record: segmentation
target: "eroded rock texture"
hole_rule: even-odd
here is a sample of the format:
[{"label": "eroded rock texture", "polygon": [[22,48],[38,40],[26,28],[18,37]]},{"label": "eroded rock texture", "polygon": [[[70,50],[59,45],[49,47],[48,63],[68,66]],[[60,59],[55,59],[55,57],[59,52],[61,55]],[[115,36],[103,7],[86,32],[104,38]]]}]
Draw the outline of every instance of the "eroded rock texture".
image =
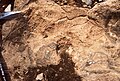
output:
[{"label": "eroded rock texture", "polygon": [[120,79],[120,0],[107,0],[96,5],[91,8],[87,7],[73,6],[77,4],[74,0],[66,4],[67,2],[61,5],[56,2],[59,0],[33,0],[29,1],[22,5],[23,1],[16,0],[16,10],[21,10],[25,13],[15,19],[5,23],[3,29],[3,45],[4,49],[2,53],[5,61],[8,68],[8,71],[12,81],[36,81],[37,75],[43,73],[43,77],[42,81],[119,81]]}]

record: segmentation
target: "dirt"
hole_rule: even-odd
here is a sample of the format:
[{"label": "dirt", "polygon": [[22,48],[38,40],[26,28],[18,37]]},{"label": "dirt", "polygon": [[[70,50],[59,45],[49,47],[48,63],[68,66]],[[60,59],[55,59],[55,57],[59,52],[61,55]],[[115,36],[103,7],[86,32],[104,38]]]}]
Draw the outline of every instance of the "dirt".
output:
[{"label": "dirt", "polygon": [[107,0],[103,2],[97,3],[95,2],[92,6],[88,6],[83,3],[79,0],[26,0],[28,1],[22,0],[16,0],[15,5],[16,5],[14,10],[20,10],[24,12],[14,19],[6,22],[3,27],[3,49],[2,54],[3,58],[3,62],[5,62],[6,68],[6,72],[8,77],[8,81],[120,81],[120,0]]}]

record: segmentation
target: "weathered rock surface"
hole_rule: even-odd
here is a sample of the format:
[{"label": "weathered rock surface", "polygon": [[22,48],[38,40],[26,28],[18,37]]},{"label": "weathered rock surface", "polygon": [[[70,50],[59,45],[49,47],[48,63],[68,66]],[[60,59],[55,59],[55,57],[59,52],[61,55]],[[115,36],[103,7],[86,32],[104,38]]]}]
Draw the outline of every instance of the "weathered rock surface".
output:
[{"label": "weathered rock surface", "polygon": [[[7,65],[9,73],[11,77],[11,81],[36,81],[37,74],[43,73],[44,77],[43,81],[119,81],[120,79],[120,25],[119,20],[120,22],[120,5],[119,0],[108,0],[104,2],[97,4],[91,9],[87,8],[83,8],[70,5],[63,5],[61,6],[50,0],[38,0],[34,1],[25,6],[21,6],[21,7],[17,5],[16,8],[20,9],[26,13],[13,20],[9,21],[4,24],[3,33],[3,45],[4,49],[3,52],[3,56]],[[16,5],[17,3],[22,4],[17,0]],[[105,18],[110,16],[110,18]]]}]

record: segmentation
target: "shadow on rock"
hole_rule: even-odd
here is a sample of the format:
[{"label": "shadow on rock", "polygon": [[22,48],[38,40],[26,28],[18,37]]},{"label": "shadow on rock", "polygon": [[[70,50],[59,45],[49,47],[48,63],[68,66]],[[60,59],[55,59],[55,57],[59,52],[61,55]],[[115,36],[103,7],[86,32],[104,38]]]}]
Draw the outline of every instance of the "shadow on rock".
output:
[{"label": "shadow on rock", "polygon": [[37,80],[40,81],[81,81],[81,77],[76,74],[74,68],[75,64],[74,63],[71,59],[68,54],[61,54],[61,60],[59,64],[57,65],[50,65],[46,67],[41,67],[33,68],[29,68],[29,70],[25,77],[24,81],[35,81],[37,75],[43,73],[43,75],[44,75],[42,80]]}]

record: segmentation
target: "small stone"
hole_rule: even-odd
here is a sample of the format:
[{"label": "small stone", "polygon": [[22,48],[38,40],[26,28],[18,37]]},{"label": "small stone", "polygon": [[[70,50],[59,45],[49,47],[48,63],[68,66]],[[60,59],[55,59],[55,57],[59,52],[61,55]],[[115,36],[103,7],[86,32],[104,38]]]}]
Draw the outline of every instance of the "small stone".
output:
[{"label": "small stone", "polygon": [[58,75],[59,74],[55,74],[56,78]]},{"label": "small stone", "polygon": [[39,74],[38,74],[36,78],[36,80],[41,80],[45,77],[43,77],[43,73]]},{"label": "small stone", "polygon": [[92,5],[92,0],[83,0],[81,1],[88,5]]},{"label": "small stone", "polygon": [[59,71],[62,71],[64,69],[61,67],[60,66]]},{"label": "small stone", "polygon": [[100,0],[98,1],[102,1],[104,0]]}]

